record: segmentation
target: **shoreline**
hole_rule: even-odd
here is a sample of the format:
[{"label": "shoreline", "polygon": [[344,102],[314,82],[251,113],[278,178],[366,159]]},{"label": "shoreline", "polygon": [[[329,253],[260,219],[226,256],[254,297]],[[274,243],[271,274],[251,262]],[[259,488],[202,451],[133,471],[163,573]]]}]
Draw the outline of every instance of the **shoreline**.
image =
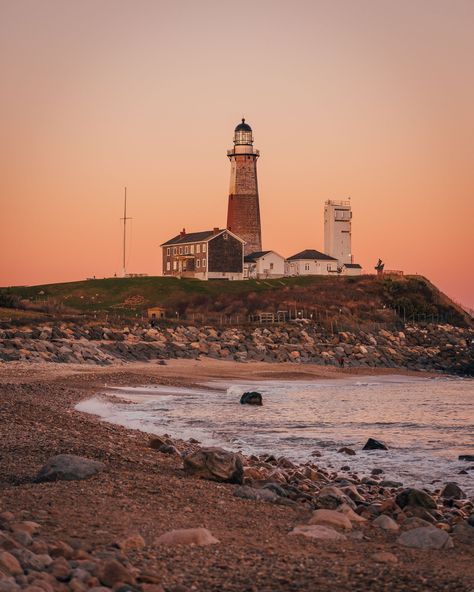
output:
[{"label": "shoreline", "polygon": [[[345,541],[319,541],[289,534],[296,526],[308,523],[312,510],[307,503],[293,500],[274,502],[235,497],[237,485],[198,479],[185,473],[181,456],[150,449],[148,434],[103,422],[93,416],[73,410],[78,402],[95,395],[104,385],[161,384],[176,386],[191,386],[206,378],[228,379],[238,373],[268,381],[268,371],[274,377],[288,369],[277,364],[217,362],[188,364],[178,361],[167,365],[131,364],[103,367],[19,364],[0,365],[1,419],[0,428],[3,444],[3,461],[0,467],[0,510],[13,512],[16,520],[33,520],[40,525],[41,536],[48,542],[60,540],[79,545],[83,553],[96,559],[106,553],[118,553],[115,544],[138,532],[144,538],[145,548],[123,552],[133,568],[140,574],[136,588],[139,592],[238,591],[268,592],[318,589],[324,592],[361,590],[386,591],[388,582],[391,590],[408,591],[455,589],[460,592],[471,590],[474,573],[472,546],[455,538],[454,548],[437,550],[414,549],[399,546],[396,534],[373,527],[370,520],[348,532]],[[84,481],[62,481],[40,484],[34,482],[37,472],[50,456],[62,453],[76,454],[103,462],[106,467],[102,473]],[[158,547],[154,542],[157,537],[173,528],[207,527],[221,543],[207,547]],[[384,372],[350,372],[316,366],[309,374],[319,378],[335,378],[350,375],[399,374],[391,369]],[[373,557],[382,552],[395,555],[397,563],[381,563]],[[287,364],[297,376],[307,378],[308,366],[297,367]],[[147,589],[141,577],[155,578],[155,590]],[[260,459],[247,469],[260,471]],[[280,467],[284,470],[297,473],[300,469]],[[269,459],[266,464],[275,468],[275,461]],[[316,479],[314,486],[318,488],[324,483]],[[313,469],[324,478],[324,470]],[[417,378],[428,375],[416,372]]]}]

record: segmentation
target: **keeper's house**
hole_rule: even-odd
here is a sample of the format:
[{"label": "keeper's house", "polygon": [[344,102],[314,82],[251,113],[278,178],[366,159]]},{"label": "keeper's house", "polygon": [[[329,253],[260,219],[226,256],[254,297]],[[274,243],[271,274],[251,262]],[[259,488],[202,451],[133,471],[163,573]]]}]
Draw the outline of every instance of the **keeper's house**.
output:
[{"label": "keeper's house", "polygon": [[338,260],[328,255],[313,249],[307,249],[288,258],[286,262],[286,275],[289,276],[316,275],[330,275],[338,273]]},{"label": "keeper's house", "polygon": [[243,280],[244,252],[244,240],[226,229],[215,228],[208,231],[188,233],[183,229],[180,234],[162,244],[163,264],[163,275],[204,280]]}]

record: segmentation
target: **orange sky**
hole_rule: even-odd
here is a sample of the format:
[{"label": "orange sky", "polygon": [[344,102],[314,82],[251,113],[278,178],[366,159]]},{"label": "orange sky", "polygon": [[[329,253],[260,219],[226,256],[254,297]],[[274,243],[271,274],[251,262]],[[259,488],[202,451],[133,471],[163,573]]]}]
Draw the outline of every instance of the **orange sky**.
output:
[{"label": "orange sky", "polygon": [[389,268],[422,273],[457,300],[474,308],[473,240],[474,198],[474,2],[470,0],[295,0],[291,2],[276,0],[167,0],[0,0],[0,285],[44,283],[108,276],[120,271],[123,186],[127,184],[131,217],[128,270],[156,275],[161,273],[159,244],[185,227],[190,231],[225,225],[230,166],[225,153],[232,145],[233,129],[243,115],[253,127],[256,146],[262,153],[258,164],[264,246],[287,256],[305,248],[323,249],[323,206],[325,199],[353,198],[353,254],[370,273],[379,256]]}]

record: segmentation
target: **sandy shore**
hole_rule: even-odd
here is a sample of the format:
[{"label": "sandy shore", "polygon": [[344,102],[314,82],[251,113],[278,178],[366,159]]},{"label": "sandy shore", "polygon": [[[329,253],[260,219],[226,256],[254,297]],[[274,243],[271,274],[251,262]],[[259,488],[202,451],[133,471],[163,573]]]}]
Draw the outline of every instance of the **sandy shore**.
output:
[{"label": "sandy shore", "polygon": [[[177,360],[163,366],[156,364],[131,364],[103,367],[98,366],[11,363],[0,365],[0,431],[2,444],[0,470],[0,511],[12,511],[18,519],[37,521],[41,526],[41,534],[47,541],[62,540],[81,544],[85,550],[108,549],[131,534],[140,533],[148,544],[145,548],[129,552],[130,562],[139,570],[150,574],[169,592],[202,591],[367,591],[473,591],[474,566],[472,545],[456,542],[453,549],[423,550],[404,548],[397,544],[395,535],[366,525],[362,530],[362,537],[339,542],[319,542],[288,534],[296,525],[306,523],[311,513],[303,507],[285,506],[236,498],[233,494],[236,486],[195,479],[184,474],[180,457],[163,454],[149,448],[147,434],[100,422],[97,418],[74,411],[74,404],[108,385],[171,384],[196,384],[211,379],[339,378],[356,372],[316,366],[297,367],[293,364],[238,363],[207,360],[197,362]],[[106,470],[86,481],[33,483],[37,472],[50,456],[62,453],[75,454],[103,461]],[[207,527],[221,543],[207,547],[157,547],[152,543],[156,537],[173,528]],[[371,556],[378,551],[389,551],[398,557],[398,564],[376,563]],[[394,374],[393,370],[364,371],[356,374]]]}]

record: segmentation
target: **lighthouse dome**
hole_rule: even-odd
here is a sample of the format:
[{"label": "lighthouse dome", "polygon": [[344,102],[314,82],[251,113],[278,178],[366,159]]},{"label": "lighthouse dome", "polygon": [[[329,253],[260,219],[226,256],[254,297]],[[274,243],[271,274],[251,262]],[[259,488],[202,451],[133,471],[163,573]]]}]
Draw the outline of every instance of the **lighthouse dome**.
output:
[{"label": "lighthouse dome", "polygon": [[252,132],[252,128],[246,123],[244,117],[239,125],[236,126],[234,134],[234,145],[252,145],[253,141]]},{"label": "lighthouse dome", "polygon": [[241,131],[248,132],[252,132],[252,130],[250,126],[246,123],[244,118],[243,117],[241,123],[238,124],[235,129],[235,132],[243,132]]}]

